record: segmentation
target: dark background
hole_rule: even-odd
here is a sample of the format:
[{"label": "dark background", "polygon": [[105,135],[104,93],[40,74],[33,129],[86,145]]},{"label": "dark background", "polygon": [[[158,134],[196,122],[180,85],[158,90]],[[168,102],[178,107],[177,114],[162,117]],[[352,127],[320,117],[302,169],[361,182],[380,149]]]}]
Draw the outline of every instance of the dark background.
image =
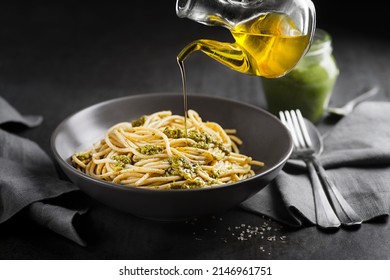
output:
[{"label": "dark background", "polygon": [[[51,156],[50,137],[56,126],[65,118],[83,108],[105,100],[130,95],[157,92],[181,92],[180,74],[176,62],[176,56],[183,47],[192,40],[203,38],[232,40],[227,29],[205,26],[176,16],[174,0],[164,1],[95,1],[90,3],[66,1],[0,1],[0,95],[24,114],[41,114],[44,118],[43,124],[37,128],[19,130],[18,134],[35,141]],[[163,224],[143,220],[96,203],[87,216],[91,233],[88,248],[83,248],[47,230],[28,221],[22,214],[0,225],[0,259],[228,259],[383,259],[390,258],[389,223],[367,223],[357,231],[342,230],[333,235],[318,231],[314,226],[299,230],[289,229],[280,234],[288,237],[288,243],[257,240],[244,243],[234,242],[226,245],[210,229],[218,231],[244,223],[258,226],[266,222],[274,228],[280,229],[279,223],[234,209],[223,215],[221,223],[211,219],[192,224]],[[340,75],[330,101],[331,105],[340,105],[377,83],[382,89],[376,100],[388,100],[390,96],[390,40],[385,6],[387,1],[372,0],[364,2],[356,1],[316,0],[317,16],[317,26],[327,30],[333,37],[334,54],[340,69]],[[240,100],[266,109],[260,78],[232,71],[199,53],[195,53],[186,62],[189,94],[203,93]],[[203,232],[203,241],[195,240],[192,232]],[[325,131],[330,124],[322,122],[318,125]]]},{"label": "dark background", "polygon": [[[130,94],[149,92],[181,92],[180,76],[176,62],[176,55],[188,42],[201,38],[208,38],[231,41],[229,30],[219,27],[210,27],[185,19],[176,17],[174,0],[158,1],[91,2],[53,1],[44,2],[36,1],[1,1],[0,8],[0,94],[7,96],[11,95],[15,104],[26,113],[34,113],[33,106],[28,106],[38,101],[40,107],[50,106],[61,119],[70,113],[100,101]],[[317,26],[326,29],[333,37],[334,54],[339,63],[341,74],[333,95],[341,95],[338,100],[331,98],[331,103],[343,103],[349,99],[351,95],[364,90],[366,80],[380,80],[384,74],[381,70],[374,74],[370,67],[387,60],[380,57],[369,57],[379,48],[381,43],[389,41],[390,37],[386,31],[385,1],[374,0],[367,2],[356,1],[316,0]],[[266,106],[259,79],[232,71],[199,53],[195,53],[187,60],[188,88],[189,93],[199,92],[240,99],[262,107]],[[45,124],[52,129],[58,120],[48,115]],[[343,74],[355,70],[357,74],[349,79],[344,79]],[[362,54],[358,49],[370,49],[370,54]],[[349,56],[348,49],[357,49],[356,54]],[[340,88],[349,88],[355,92],[341,92]],[[48,135],[44,135],[44,146],[48,147]],[[74,102],[60,102],[68,99],[75,99]],[[356,69],[350,70],[352,60]],[[222,85],[210,88],[210,84]]]}]

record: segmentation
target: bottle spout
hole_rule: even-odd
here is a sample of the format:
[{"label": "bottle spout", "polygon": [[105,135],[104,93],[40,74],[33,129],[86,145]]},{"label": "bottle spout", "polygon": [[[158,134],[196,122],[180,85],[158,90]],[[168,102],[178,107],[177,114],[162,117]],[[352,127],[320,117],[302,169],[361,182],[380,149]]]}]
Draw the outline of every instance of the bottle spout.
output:
[{"label": "bottle spout", "polygon": [[201,51],[205,54],[211,58],[228,67],[239,72],[247,74],[255,74],[252,68],[251,69],[251,64],[246,54],[242,50],[236,43],[219,42],[219,41],[204,39],[200,39],[202,40],[197,40],[190,43],[182,49],[182,51],[178,54],[177,59],[179,62],[183,62],[189,55],[196,51]]}]

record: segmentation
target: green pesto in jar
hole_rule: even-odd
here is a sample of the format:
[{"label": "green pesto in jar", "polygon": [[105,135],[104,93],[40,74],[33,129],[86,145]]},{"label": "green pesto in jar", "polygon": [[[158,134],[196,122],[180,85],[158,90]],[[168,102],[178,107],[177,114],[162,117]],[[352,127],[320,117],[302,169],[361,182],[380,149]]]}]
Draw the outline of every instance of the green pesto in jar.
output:
[{"label": "green pesto in jar", "polygon": [[280,110],[300,109],[304,117],[316,123],[320,121],[328,104],[335,83],[339,74],[339,70],[332,54],[331,37],[325,30],[317,29],[311,46],[308,52],[291,72],[281,77],[272,79],[262,78],[262,83],[266,98],[269,112],[277,115]]}]

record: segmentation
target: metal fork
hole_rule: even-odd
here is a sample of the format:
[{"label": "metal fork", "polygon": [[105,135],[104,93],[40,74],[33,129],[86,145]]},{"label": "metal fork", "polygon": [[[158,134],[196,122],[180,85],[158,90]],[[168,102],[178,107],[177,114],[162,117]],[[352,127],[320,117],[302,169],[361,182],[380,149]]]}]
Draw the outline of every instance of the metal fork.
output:
[{"label": "metal fork", "polygon": [[[312,162],[322,182],[326,192],[336,214],[342,225],[351,226],[360,225],[363,221],[360,216],[356,213],[344,198],[327,174],[324,168],[317,158],[318,153],[314,153],[309,160]],[[313,147],[311,139],[307,129],[305,121],[302,116],[301,112],[299,110],[295,110],[290,112],[293,121],[293,123],[296,117],[296,123],[300,126],[297,128],[301,130],[301,135],[298,134],[298,142],[305,143],[307,147]],[[317,133],[321,147],[319,150],[322,150],[322,142],[319,133]],[[312,130],[316,130],[314,126],[311,126]]]},{"label": "metal fork", "polygon": [[315,151],[311,146],[311,142],[306,142],[302,127],[305,123],[300,123],[295,111],[281,111],[279,114],[281,122],[290,130],[294,145],[294,149],[291,157],[305,161],[308,170],[312,186],[314,199],[316,220],[318,226],[322,228],[338,228],[341,224],[328,200],[323,188],[322,187],[321,182],[315,169],[313,162]]}]

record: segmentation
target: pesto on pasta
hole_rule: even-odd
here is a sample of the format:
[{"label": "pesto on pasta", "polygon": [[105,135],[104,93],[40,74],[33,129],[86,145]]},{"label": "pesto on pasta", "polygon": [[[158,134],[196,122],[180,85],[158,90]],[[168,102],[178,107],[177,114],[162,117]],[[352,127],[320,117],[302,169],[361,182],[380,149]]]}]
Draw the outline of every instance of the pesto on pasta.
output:
[{"label": "pesto on pasta", "polygon": [[264,163],[239,153],[239,147],[242,143],[241,139],[235,135],[236,129],[225,129],[215,122],[204,122],[196,111],[188,109],[188,117],[186,121],[184,117],[179,115],[173,115],[171,111],[159,111],[147,116],[143,116],[131,122],[124,122],[116,124],[107,130],[104,138],[87,150],[73,154],[72,159],[73,165],[82,172],[99,179],[123,185],[157,189],[184,189],[203,188],[226,184],[249,178],[255,174],[252,166],[263,167]]}]

